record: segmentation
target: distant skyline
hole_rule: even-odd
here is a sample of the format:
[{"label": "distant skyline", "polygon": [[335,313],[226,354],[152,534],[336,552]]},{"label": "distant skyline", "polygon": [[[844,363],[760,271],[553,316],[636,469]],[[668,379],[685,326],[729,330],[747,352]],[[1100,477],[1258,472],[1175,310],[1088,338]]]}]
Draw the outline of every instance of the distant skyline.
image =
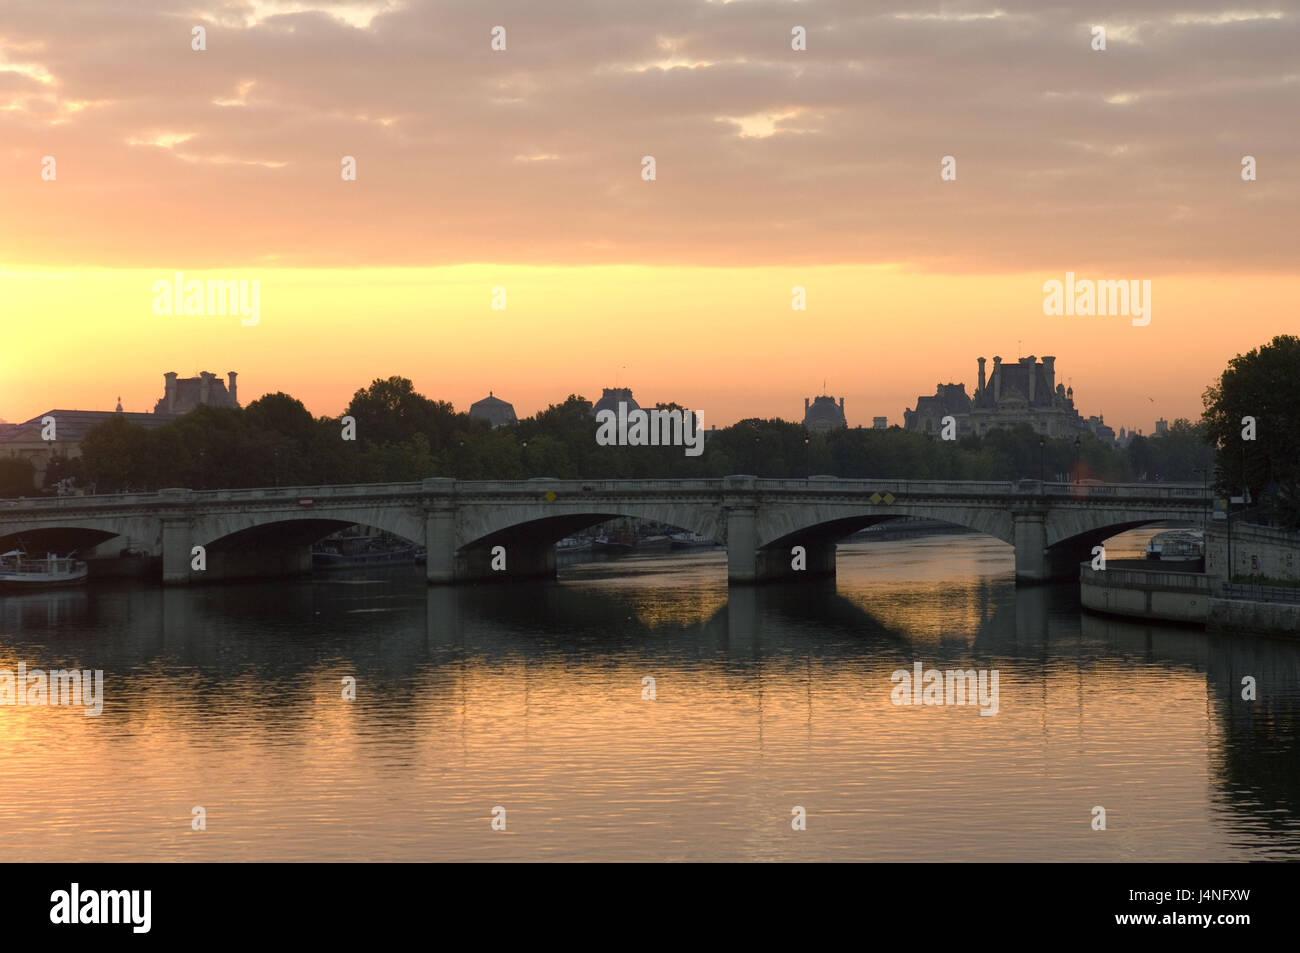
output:
[{"label": "distant skyline", "polygon": [[[1200,417],[1200,395],[1233,357],[1294,328],[1300,292],[1300,151],[1294,122],[1300,19],[1293,9],[1234,10],[1198,0],[1115,3],[894,4],[823,0],[784,6],[753,2],[558,3],[368,0],[231,0],[198,10],[176,0],[86,1],[68,18],[33,0],[9,0],[0,30],[0,417],[21,421],[52,407],[152,409],[164,372],[240,371],[242,402],[282,389],[319,414],[338,414],[357,387],[396,373],[463,410],[493,389],[526,417],[575,391],[595,400],[602,386],[630,385],[644,401],[675,400],[702,412],[706,427],[750,416],[799,418],[803,396],[843,395],[850,425],[895,421],[937,382],[975,383],[975,357],[1054,354],[1083,414],[1150,432],[1155,418]],[[1135,328],[1123,317],[1044,316],[1042,284],[1065,275],[1152,282],[1152,324]],[[262,317],[254,328],[227,317],[155,316],[149,289],[179,271],[188,277],[260,281]],[[1095,24],[1107,26],[1107,50],[1090,48]],[[493,52],[490,30],[504,24],[508,48]],[[806,288],[807,312],[790,309],[793,287]],[[942,157],[955,157],[956,180],[940,180]],[[792,27],[806,29],[807,50],[791,50]],[[356,181],[340,177],[344,156],[356,158]],[[206,50],[191,49],[193,26],[206,29]],[[1256,181],[1240,176],[1245,155],[1257,160]],[[655,158],[656,180],[642,180],[643,157]],[[506,310],[489,308],[496,287],[506,289]]]}]

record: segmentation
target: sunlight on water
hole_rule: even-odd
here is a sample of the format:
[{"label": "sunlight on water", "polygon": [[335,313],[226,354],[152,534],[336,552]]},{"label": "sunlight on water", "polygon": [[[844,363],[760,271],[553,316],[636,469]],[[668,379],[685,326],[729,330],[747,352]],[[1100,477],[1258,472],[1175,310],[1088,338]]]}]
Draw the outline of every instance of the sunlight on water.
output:
[{"label": "sunlight on water", "polygon": [[[0,598],[0,667],[104,669],[104,713],[95,719],[74,708],[0,706],[1,823],[10,860],[474,860],[503,859],[1238,860],[1300,856],[1300,646],[1081,616],[1076,586],[1014,587],[1010,547],[985,537],[962,535],[840,545],[836,581],[730,590],[721,551],[566,566],[558,584],[426,590],[418,571],[166,591],[133,584]],[[998,670],[998,714],[983,717],[978,706],[895,706],[891,673],[923,667]],[[1107,557],[1139,556],[1151,531],[1110,541]],[[1260,701],[1239,700],[1243,674],[1260,678]],[[1090,829],[1093,806],[1106,807],[1107,831]],[[191,831],[193,807],[207,809],[207,831]],[[342,700],[343,677],[357,677],[356,701]],[[493,807],[506,808],[507,830],[491,830]],[[806,808],[807,830],[791,830],[793,807]],[[656,700],[642,700],[644,678],[654,678]]]}]

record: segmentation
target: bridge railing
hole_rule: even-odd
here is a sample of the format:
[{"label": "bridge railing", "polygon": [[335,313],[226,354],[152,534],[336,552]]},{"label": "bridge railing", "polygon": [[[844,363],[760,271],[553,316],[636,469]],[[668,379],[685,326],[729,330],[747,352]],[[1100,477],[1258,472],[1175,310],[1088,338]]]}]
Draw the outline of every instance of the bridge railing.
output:
[{"label": "bridge railing", "polygon": [[1055,500],[1134,500],[1204,502],[1213,496],[1202,484],[1130,484],[1044,483],[1034,480],[1008,481],[918,481],[875,479],[846,479],[818,476],[786,479],[750,478],[738,486],[723,479],[645,480],[552,480],[544,477],[520,481],[434,481],[368,484],[187,490],[182,497],[172,490],[129,493],[0,500],[0,514],[6,509],[54,509],[186,502],[190,503],[284,501],[319,497],[323,500],[400,496],[445,490],[457,495],[543,493],[549,490],[564,494],[653,492],[720,493],[730,485],[747,492],[774,493],[815,491],[832,495],[845,494],[867,496],[890,493],[896,497],[977,496],[1045,497]]},{"label": "bridge railing", "polygon": [[874,492],[884,493],[889,492],[898,497],[905,494],[918,495],[972,495],[987,494],[1006,495],[1012,492],[1013,484],[1008,481],[985,482],[975,481],[916,481],[877,479],[849,479],[813,477],[788,479],[759,479],[754,482],[754,489],[765,492],[784,492],[806,490],[815,490],[831,493],[845,493],[869,495]]},{"label": "bridge railing", "polygon": [[723,480],[715,478],[658,480],[650,479],[599,479],[593,480],[533,478],[525,481],[456,481],[455,485],[457,493],[487,493],[516,494],[523,490],[540,494],[550,491],[569,493],[598,492],[627,492],[641,488],[666,490],[676,492],[719,492],[723,486]]},{"label": "bridge railing", "polygon": [[0,500],[0,508],[19,508],[66,509],[90,506],[127,506],[137,504],[155,504],[178,501],[186,503],[295,500],[316,498],[331,499],[365,496],[390,496],[421,492],[422,484],[418,482],[399,483],[246,488],[205,490],[185,490],[186,495],[178,500],[172,490],[146,492],[9,499]]},{"label": "bridge railing", "polygon": [[1089,562],[1080,563],[1080,582],[1126,588],[1192,591],[1210,593],[1210,579],[1202,573],[1112,567],[1102,570],[1093,568]]},{"label": "bridge railing", "polygon": [[317,497],[324,499],[333,499],[363,496],[391,496],[422,492],[422,484],[418,482],[292,487],[249,488],[193,491],[192,500],[196,502],[219,501],[282,500],[313,499]]},{"label": "bridge railing", "polygon": [[984,495],[1047,496],[1058,499],[1106,499],[1111,498],[1165,500],[1207,500],[1212,495],[1201,484],[1161,484],[1139,483],[1108,484],[1070,483],[1046,483],[1035,480],[1005,481],[917,481],[876,479],[864,480],[823,477],[800,479],[760,479],[755,481],[755,490],[788,491],[814,489],[834,493],[855,493],[890,492],[896,496],[914,495],[919,496],[951,495],[956,496]]},{"label": "bridge railing", "polygon": [[160,499],[156,492],[141,493],[103,494],[80,496],[33,497],[28,498],[0,499],[0,512],[5,508],[26,508],[31,507],[55,509],[84,507],[88,504],[104,503],[106,505],[128,505],[140,503],[154,503]]},{"label": "bridge railing", "polygon": [[1220,595],[1224,598],[1266,602],[1300,603],[1300,588],[1238,583],[1224,583],[1220,588]]}]

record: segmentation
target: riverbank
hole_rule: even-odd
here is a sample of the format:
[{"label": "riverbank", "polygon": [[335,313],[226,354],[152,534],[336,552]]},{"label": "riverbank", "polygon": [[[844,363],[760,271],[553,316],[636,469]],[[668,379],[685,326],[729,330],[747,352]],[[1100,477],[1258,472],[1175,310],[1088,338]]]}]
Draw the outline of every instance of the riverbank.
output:
[{"label": "riverbank", "polygon": [[1300,588],[1285,586],[1264,586],[1226,582],[1192,564],[1192,570],[1182,570],[1155,562],[1147,563],[1137,560],[1110,560],[1106,569],[1094,569],[1086,563],[1080,566],[1080,603],[1085,610],[1097,613],[1194,625],[1215,632],[1294,637],[1300,636]]}]

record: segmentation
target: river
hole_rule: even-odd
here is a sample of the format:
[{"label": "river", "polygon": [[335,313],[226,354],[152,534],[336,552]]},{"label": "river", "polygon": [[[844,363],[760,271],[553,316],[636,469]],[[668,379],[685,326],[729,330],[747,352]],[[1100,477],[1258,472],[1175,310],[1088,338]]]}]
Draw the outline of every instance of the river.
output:
[{"label": "river", "polygon": [[[103,669],[103,714],[90,718],[78,707],[0,706],[0,822],[8,861],[223,860],[961,860],[1208,861],[1300,858],[1300,644],[1098,618],[1079,611],[1076,584],[1016,588],[1010,547],[981,535],[840,544],[834,581],[728,590],[721,550],[564,565],[557,583],[427,589],[417,567],[318,576],[314,579],[167,589],[130,581],[0,599],[0,669]],[[998,672],[997,705],[897,705],[892,673],[915,667]],[[1108,542],[1108,556],[1139,555],[1149,531]],[[1258,699],[1242,700],[1243,677],[1256,678]],[[356,679],[355,700],[343,698],[346,678]]]}]

